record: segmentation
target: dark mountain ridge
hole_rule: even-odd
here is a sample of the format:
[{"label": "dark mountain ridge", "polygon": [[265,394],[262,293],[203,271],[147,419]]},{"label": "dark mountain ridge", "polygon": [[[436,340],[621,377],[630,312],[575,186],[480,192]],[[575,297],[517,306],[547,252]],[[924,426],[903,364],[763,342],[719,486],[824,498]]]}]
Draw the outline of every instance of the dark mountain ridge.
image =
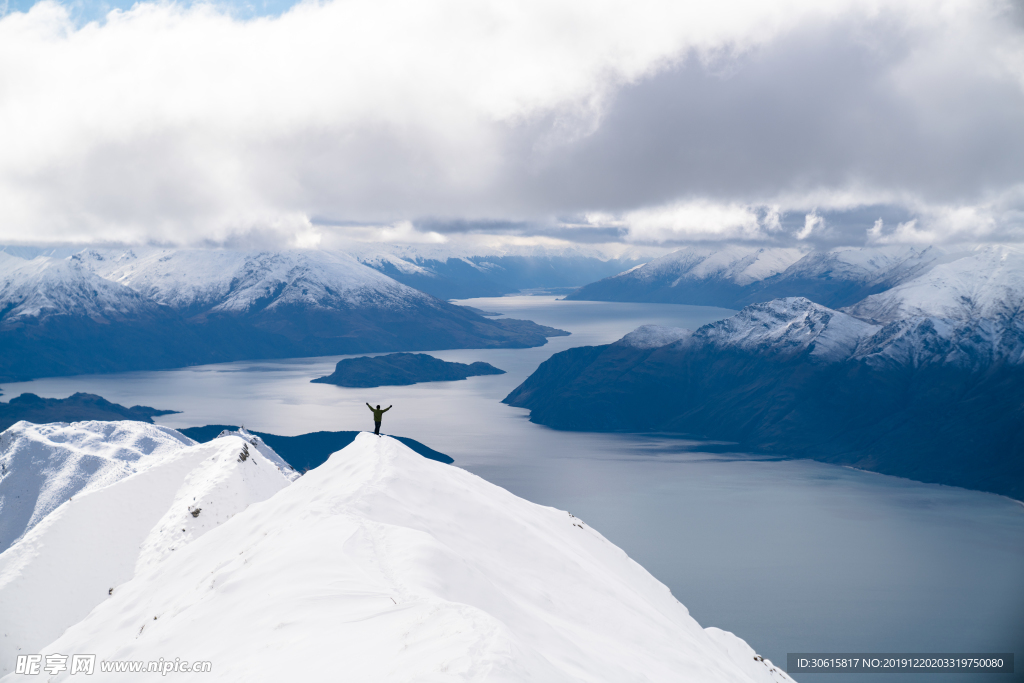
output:
[{"label": "dark mountain ridge", "polygon": [[799,298],[752,305],[733,317],[688,333],[679,330],[678,341],[654,347],[643,343],[643,335],[604,346],[574,348],[554,355],[503,401],[511,405],[531,409],[530,421],[565,430],[672,432],[735,442],[744,450],[820,460],[919,480],[985,490],[1024,499],[1024,366],[1016,362],[1024,345],[1024,325],[1012,320],[998,330],[989,329],[987,321],[954,321],[925,318],[873,325]]}]

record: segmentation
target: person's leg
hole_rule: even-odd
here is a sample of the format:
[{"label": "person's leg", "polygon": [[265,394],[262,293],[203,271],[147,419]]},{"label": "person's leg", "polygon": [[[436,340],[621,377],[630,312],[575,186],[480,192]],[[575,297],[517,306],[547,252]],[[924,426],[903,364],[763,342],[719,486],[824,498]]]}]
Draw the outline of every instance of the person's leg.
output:
[{"label": "person's leg", "polygon": [[379,421],[375,421],[375,430],[374,434],[379,435],[380,425],[381,427],[381,422]]}]

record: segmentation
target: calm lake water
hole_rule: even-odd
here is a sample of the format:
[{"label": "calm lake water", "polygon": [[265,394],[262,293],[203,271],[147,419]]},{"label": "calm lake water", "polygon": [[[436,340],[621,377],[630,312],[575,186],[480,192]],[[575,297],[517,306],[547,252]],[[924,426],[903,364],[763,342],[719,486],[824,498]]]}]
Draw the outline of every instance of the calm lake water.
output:
[{"label": "calm lake water", "polygon": [[[172,427],[241,423],[252,429],[289,436],[319,430],[372,429],[372,418],[364,403],[395,404],[384,420],[384,432],[412,437],[455,458],[457,464],[534,502],[566,509],[595,527],[670,587],[700,623],[733,631],[784,669],[787,652],[1013,652],[1024,658],[1024,505],[1005,497],[912,481],[803,460],[787,461],[722,451],[721,445],[650,435],[617,435],[559,432],[529,423],[527,412],[499,402],[551,354],[575,346],[609,343],[642,323],[693,327],[728,316],[732,311],[707,307],[558,301],[552,296],[468,300],[464,304],[569,330],[573,333],[535,349],[432,351],[432,355],[451,361],[487,361],[508,373],[460,381],[362,390],[309,383],[330,371],[341,356],[222,364],[167,371],[55,378],[2,386],[6,400],[27,390],[51,398],[86,390],[125,405],[140,404],[183,411],[157,420]],[[1022,681],[1024,674],[1009,675],[873,674],[872,682],[944,680]],[[799,674],[798,681],[865,681],[861,675]]]}]

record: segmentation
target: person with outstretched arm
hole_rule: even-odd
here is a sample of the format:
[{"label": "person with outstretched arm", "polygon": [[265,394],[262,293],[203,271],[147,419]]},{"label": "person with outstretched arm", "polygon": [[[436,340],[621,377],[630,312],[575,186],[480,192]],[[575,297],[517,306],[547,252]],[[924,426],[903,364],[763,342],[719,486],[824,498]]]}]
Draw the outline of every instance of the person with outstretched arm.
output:
[{"label": "person with outstretched arm", "polygon": [[375,425],[375,435],[380,436],[380,428],[383,414],[393,407],[390,405],[382,410],[379,404],[375,408],[368,403],[367,404],[368,408],[373,412]]}]

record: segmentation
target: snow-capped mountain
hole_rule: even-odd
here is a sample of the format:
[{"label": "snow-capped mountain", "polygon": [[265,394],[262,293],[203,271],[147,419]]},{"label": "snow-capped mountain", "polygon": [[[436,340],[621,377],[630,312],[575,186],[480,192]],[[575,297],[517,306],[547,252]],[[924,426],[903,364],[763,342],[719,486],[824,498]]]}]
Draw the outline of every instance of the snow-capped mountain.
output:
[{"label": "snow-capped mountain", "polygon": [[928,272],[884,292],[872,295],[846,309],[851,314],[867,320],[887,322],[918,317],[942,318],[952,320],[968,320],[984,318],[1006,322],[1024,316],[1024,249],[1017,246],[995,245],[981,248],[950,262],[938,264]]},{"label": "snow-capped mountain", "polygon": [[434,300],[423,293],[403,285],[346,255],[315,251],[262,252],[187,249],[173,250],[129,251],[117,255],[87,252],[91,266],[104,277],[129,287],[152,300],[189,313],[205,312],[231,314],[242,314],[288,306],[326,309],[345,308],[401,308],[416,305],[432,305]]},{"label": "snow-capped mountain", "polygon": [[86,250],[67,258],[39,257],[29,262],[4,253],[0,266],[0,377],[25,379],[33,376],[160,368],[252,358],[303,356],[378,351],[414,351],[453,348],[529,347],[545,344],[547,336],[566,333],[525,321],[487,319],[463,307],[454,306],[398,282],[348,256],[315,251],[243,252],[224,250],[170,250],[108,251]]},{"label": "snow-capped mountain", "polygon": [[[4,636],[0,641],[0,674],[13,672],[17,654],[38,652],[112,595],[117,595],[122,585],[138,573],[159,564],[255,503],[269,498],[291,483],[290,471],[263,455],[267,447],[255,439],[231,434],[206,444],[156,449],[135,461],[143,465],[127,476],[109,477],[67,498],[0,556],[0,599]],[[74,425],[41,425],[40,429],[57,428],[82,443],[102,444],[104,430],[110,431],[108,448],[116,452],[126,442],[141,444],[154,435],[150,424],[122,422],[112,423],[78,423]],[[191,441],[178,433],[179,444]],[[173,437],[171,430],[163,430],[162,437]]]},{"label": "snow-capped mountain", "polygon": [[778,298],[801,296],[831,307],[848,305],[874,293],[886,290],[921,275],[949,256],[934,248],[900,247],[844,247],[823,251],[808,251],[792,248],[758,248],[746,246],[724,245],[719,247],[687,247],[633,269],[588,285],[567,297],[573,299],[698,304],[738,308],[748,304]]},{"label": "snow-capped mountain", "polygon": [[97,322],[106,323],[148,317],[160,313],[158,305],[130,288],[103,278],[81,263],[79,258],[59,259],[40,257],[28,261],[4,254],[0,265],[0,329],[32,324],[57,316],[70,316],[87,318]]},{"label": "snow-capped mountain", "polygon": [[638,349],[658,348],[692,336],[692,331],[684,328],[668,327],[656,325],[644,325],[637,328],[620,339],[616,344],[623,345]]},{"label": "snow-capped mountain", "polygon": [[0,433],[0,553],[72,496],[108,485],[165,458],[170,454],[193,445],[194,441],[169,428],[133,421],[32,424],[22,421]]},{"label": "snow-capped mountain", "polygon": [[879,331],[880,327],[817,304],[805,298],[793,297],[747,306],[734,316],[702,327],[687,340],[689,345],[723,349],[740,350],[765,357],[791,358],[803,354],[809,359],[819,362],[839,362],[855,356],[863,341]]},{"label": "snow-capped mountain", "polygon": [[[100,514],[122,514],[132,494],[162,487],[159,501],[170,509],[161,519],[146,519],[151,528],[135,551],[134,577],[103,595],[94,610],[55,639],[20,652],[96,653],[96,680],[116,679],[124,674],[101,671],[100,662],[115,660],[155,661],[172,655],[186,661],[209,661],[218,680],[281,681],[331,677],[358,681],[435,680],[543,681],[602,680],[780,682],[792,680],[731,633],[701,628],[665,587],[600,534],[569,513],[529,503],[465,471],[422,458],[392,438],[365,434],[290,486],[282,479],[276,492],[200,535],[190,531],[221,501],[260,488],[240,478],[265,467],[239,460],[243,440],[229,437],[181,452],[197,459],[189,474],[157,477],[155,467],[65,504],[48,537],[42,524],[33,531],[40,550],[56,555],[78,550],[80,565],[103,566],[96,538],[105,526]],[[80,536],[55,531],[78,516]],[[167,481],[184,482],[171,496]],[[199,518],[191,519],[188,508],[201,506]],[[225,472],[220,489],[207,485]],[[68,679],[66,670],[51,680]]]},{"label": "snow-capped mountain", "polygon": [[795,248],[771,248],[736,245],[724,245],[712,247],[686,247],[623,272],[585,286],[565,298],[577,300],[622,301],[732,306],[748,292],[753,285],[784,271],[803,257],[806,252]]},{"label": "snow-capped mountain", "polygon": [[[0,552],[6,549],[66,501],[87,492],[101,488],[167,460],[172,454],[196,445],[195,441],[172,429],[142,422],[125,420],[35,424],[22,421],[0,433]],[[257,436],[239,432],[225,432],[222,436],[234,435],[244,438],[289,480],[299,478],[297,472]]]}]

